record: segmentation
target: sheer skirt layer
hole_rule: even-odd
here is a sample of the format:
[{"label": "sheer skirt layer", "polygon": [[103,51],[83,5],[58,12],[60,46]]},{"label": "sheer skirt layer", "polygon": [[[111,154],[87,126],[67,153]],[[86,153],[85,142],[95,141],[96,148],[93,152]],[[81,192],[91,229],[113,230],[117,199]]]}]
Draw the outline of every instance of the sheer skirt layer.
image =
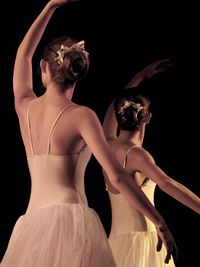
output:
[{"label": "sheer skirt layer", "polygon": [[156,250],[157,240],[157,233],[154,231],[148,231],[146,232],[134,232],[122,234],[114,237],[109,237],[109,242],[116,262],[118,267],[176,267],[172,258],[169,263],[170,264],[165,264],[164,261],[166,254],[166,250],[163,244],[161,251],[157,252]]},{"label": "sheer skirt layer", "polygon": [[116,267],[107,239],[104,229],[95,211],[86,206],[83,206],[79,204],[58,204],[34,210],[20,217],[15,224],[6,252],[0,266],[15,267],[85,267]]}]

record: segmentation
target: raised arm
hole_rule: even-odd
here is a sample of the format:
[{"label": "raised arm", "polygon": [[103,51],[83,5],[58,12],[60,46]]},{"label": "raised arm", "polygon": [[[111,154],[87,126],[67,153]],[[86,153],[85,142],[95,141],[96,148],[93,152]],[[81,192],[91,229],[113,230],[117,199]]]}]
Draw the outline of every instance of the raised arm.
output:
[{"label": "raised arm", "polygon": [[148,79],[155,75],[156,74],[164,71],[167,67],[171,66],[169,59],[160,59],[162,60],[158,60],[148,65],[142,70],[137,73],[128,83],[124,88],[124,89],[129,88],[135,87],[139,86],[140,83],[146,79]]},{"label": "raised arm", "polygon": [[[111,183],[118,191],[122,193],[127,200],[132,206],[140,211],[152,221],[156,225],[160,239],[164,242],[168,252],[166,258],[166,262],[168,262],[174,248],[176,250],[175,242],[170,232],[167,227],[165,229],[165,224],[164,220],[142,191],[135,182],[130,176],[126,170],[122,168],[118,161],[111,151],[110,147],[105,138],[102,127],[95,113],[87,108],[81,108],[81,112],[77,112],[76,119],[77,117],[79,121],[78,126],[81,134],[91,151],[94,155],[105,171]],[[161,247],[161,241],[158,244],[158,251]],[[165,231],[159,231],[163,229]]]},{"label": "raised arm", "polygon": [[50,0],[32,24],[22,41],[18,48],[16,56],[14,68],[13,85],[15,100],[15,104],[17,109],[22,106],[27,98],[32,98],[36,96],[33,91],[32,70],[32,61],[33,55],[41,38],[50,19],[55,10],[60,6],[76,0]]},{"label": "raised arm", "polygon": [[186,206],[190,208],[194,211],[200,214],[200,198],[196,195],[190,190],[186,187],[180,183],[171,178],[156,165],[152,156],[145,150],[141,148],[137,148],[130,156],[133,158],[131,159],[134,163],[134,168],[135,168],[142,173],[147,177],[152,180],[158,185],[160,189],[168,194]]},{"label": "raised arm", "polygon": [[[129,82],[123,89],[131,88],[135,89],[143,80],[150,78],[156,74],[161,72],[171,65],[168,59],[162,59],[152,63],[147,66],[142,70],[135,75],[133,77]],[[111,140],[116,138],[117,136],[117,123],[114,112],[114,105],[113,107],[114,99],[109,106],[106,112],[103,123],[104,134],[105,134],[107,140]]]},{"label": "raised arm", "polygon": [[112,141],[111,140],[116,138],[117,136],[117,128],[118,126],[114,111],[114,99],[109,106],[106,112],[106,114],[104,118],[103,124],[103,128],[105,136],[108,141]]}]

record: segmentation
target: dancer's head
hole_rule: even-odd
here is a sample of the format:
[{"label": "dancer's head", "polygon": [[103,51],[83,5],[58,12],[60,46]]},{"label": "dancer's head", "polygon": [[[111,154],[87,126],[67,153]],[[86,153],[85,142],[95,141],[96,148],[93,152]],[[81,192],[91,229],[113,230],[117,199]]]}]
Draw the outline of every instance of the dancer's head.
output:
[{"label": "dancer's head", "polygon": [[130,89],[125,89],[121,91],[115,99],[114,104],[115,114],[119,127],[121,130],[130,131],[135,131],[139,129],[140,129],[141,125],[145,123],[148,123],[151,116],[150,110],[150,103],[149,99],[145,96],[138,93],[136,88],[128,88]]},{"label": "dancer's head", "polygon": [[47,62],[49,67],[49,71],[51,75],[52,80],[58,83],[63,84],[73,83],[84,78],[88,71],[89,67],[89,55],[84,46],[85,44],[83,40],[79,42],[69,37],[64,36],[59,38],[55,39],[48,44],[44,50],[43,59],[40,64],[41,68],[43,68],[42,63]]}]

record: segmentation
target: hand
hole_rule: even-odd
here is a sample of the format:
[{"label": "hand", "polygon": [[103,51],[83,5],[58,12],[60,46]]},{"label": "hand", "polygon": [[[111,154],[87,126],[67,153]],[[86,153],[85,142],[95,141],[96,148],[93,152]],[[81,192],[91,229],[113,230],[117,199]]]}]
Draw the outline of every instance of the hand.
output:
[{"label": "hand", "polygon": [[124,89],[132,87],[136,87],[145,79],[147,79],[158,73],[162,72],[163,71],[168,67],[172,65],[171,64],[169,61],[169,59],[163,59],[156,61],[150,64],[142,70],[135,75],[131,80],[124,88]]},{"label": "hand", "polygon": [[50,0],[49,3],[50,3],[54,6],[58,7],[66,4],[72,2],[80,2],[80,0]]},{"label": "hand", "polygon": [[162,59],[157,61],[156,61],[150,64],[141,71],[140,74],[143,78],[149,78],[156,74],[161,72],[165,70],[168,66],[169,67],[173,65],[170,63],[169,59]]},{"label": "hand", "polygon": [[166,224],[165,225],[160,227],[156,227],[157,232],[158,236],[157,251],[160,251],[162,247],[162,242],[165,246],[167,251],[167,254],[165,258],[165,263],[169,263],[169,261],[171,257],[172,254],[176,262],[178,258],[178,249],[176,245],[175,241],[171,233]]}]

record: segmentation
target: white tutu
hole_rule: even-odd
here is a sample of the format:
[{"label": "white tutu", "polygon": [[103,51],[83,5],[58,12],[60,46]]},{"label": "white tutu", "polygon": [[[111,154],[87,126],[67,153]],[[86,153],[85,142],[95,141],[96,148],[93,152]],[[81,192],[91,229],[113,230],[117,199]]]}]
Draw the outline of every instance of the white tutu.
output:
[{"label": "white tutu", "polygon": [[86,206],[83,206],[79,204],[56,204],[31,211],[31,212],[20,217],[16,223],[11,236],[6,253],[5,254],[2,261],[1,266],[14,267],[114,267],[116,266],[109,246],[105,232],[99,219],[95,211]]},{"label": "white tutu", "polygon": [[109,238],[109,242],[112,249],[113,254],[118,267],[175,267],[173,259],[170,259],[169,264],[164,264],[164,260],[166,256],[166,250],[163,244],[161,251],[157,252],[156,247],[158,239],[156,231],[148,231],[144,232],[135,232],[127,233],[115,236],[116,237]]}]

